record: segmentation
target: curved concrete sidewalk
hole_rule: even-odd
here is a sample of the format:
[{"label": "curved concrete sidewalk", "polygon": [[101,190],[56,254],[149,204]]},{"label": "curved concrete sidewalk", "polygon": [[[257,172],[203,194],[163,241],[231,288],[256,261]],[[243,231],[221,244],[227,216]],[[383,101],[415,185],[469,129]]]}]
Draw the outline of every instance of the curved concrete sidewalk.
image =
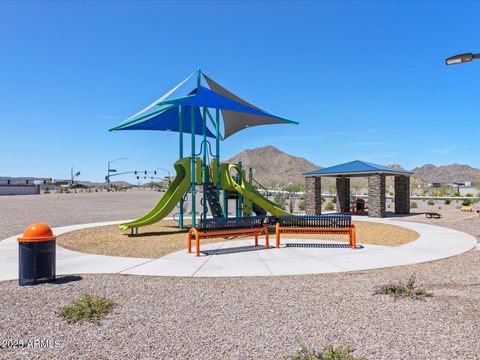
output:
[{"label": "curved concrete sidewalk", "polygon": [[[115,257],[81,253],[57,247],[57,275],[95,273],[111,273],[162,276],[188,276],[211,277],[240,276],[265,276],[330,273],[381,268],[413,264],[437,260],[457,255],[476,247],[477,241],[473,236],[452,229],[418,223],[398,221],[387,219],[367,219],[360,217],[353,217],[358,221],[368,221],[401,226],[418,232],[420,236],[418,240],[399,247],[388,247],[365,244],[361,249],[351,250],[342,243],[332,241],[284,239],[282,249],[252,248],[253,240],[238,240],[202,245],[202,252],[208,252],[199,258],[182,250],[157,259]],[[9,280],[18,278],[18,245],[15,236],[0,242],[0,280]],[[117,224],[123,221],[67,226],[52,229],[56,235],[89,227]]]}]

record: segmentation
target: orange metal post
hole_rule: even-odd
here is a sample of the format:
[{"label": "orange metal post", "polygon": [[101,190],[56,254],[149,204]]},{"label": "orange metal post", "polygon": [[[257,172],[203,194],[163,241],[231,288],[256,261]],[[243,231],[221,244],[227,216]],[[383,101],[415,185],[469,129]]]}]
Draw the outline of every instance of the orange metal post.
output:
[{"label": "orange metal post", "polygon": [[280,248],[280,227],[278,222],[276,225],[276,248]]},{"label": "orange metal post", "polygon": [[258,245],[258,234],[256,234],[255,237],[255,247],[259,246]]},{"label": "orange metal post", "polygon": [[192,241],[192,235],[194,235],[196,239],[199,237],[199,234],[197,229],[193,228],[191,228],[188,233],[188,248],[187,252],[190,253],[191,253]]},{"label": "orange metal post", "polygon": [[264,230],[266,238],[265,241],[267,250],[269,247],[269,233],[267,228],[265,227],[264,226]]},{"label": "orange metal post", "polygon": [[356,230],[354,225],[353,224],[351,228],[350,232],[351,231],[350,235],[351,241],[350,241],[352,249],[356,249]]},{"label": "orange metal post", "polygon": [[188,233],[188,244],[187,253],[191,253],[191,241],[192,233],[192,229],[190,229]]}]

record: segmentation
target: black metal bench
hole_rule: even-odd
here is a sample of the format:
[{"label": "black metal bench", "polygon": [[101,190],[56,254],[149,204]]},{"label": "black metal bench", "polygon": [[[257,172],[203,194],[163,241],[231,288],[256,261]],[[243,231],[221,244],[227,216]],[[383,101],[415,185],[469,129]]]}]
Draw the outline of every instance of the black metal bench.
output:
[{"label": "black metal bench", "polygon": [[280,247],[280,233],[299,234],[345,234],[349,235],[349,242],[352,249],[356,249],[356,236],[355,227],[351,222],[351,215],[306,215],[302,216],[279,216],[276,226],[276,248]]},{"label": "black metal bench", "polygon": [[192,238],[195,237],[196,245],[196,256],[200,256],[200,240],[204,239],[221,238],[232,238],[240,236],[255,236],[255,246],[258,246],[258,237],[264,233],[266,237],[266,248],[269,248],[269,239],[268,230],[265,225],[265,216],[253,216],[251,217],[205,219],[199,221],[198,227],[191,228],[188,233],[188,253],[191,253],[192,243]]}]

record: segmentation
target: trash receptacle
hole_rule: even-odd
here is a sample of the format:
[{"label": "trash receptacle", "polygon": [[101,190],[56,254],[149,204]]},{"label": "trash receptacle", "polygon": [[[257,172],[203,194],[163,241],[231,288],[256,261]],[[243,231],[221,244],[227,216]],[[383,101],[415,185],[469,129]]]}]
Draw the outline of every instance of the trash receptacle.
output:
[{"label": "trash receptacle", "polygon": [[56,238],[53,234],[51,229],[45,224],[31,224],[24,232],[23,236],[17,238],[19,245],[19,285],[33,285],[41,283],[55,281],[56,269],[55,263],[56,259]]}]

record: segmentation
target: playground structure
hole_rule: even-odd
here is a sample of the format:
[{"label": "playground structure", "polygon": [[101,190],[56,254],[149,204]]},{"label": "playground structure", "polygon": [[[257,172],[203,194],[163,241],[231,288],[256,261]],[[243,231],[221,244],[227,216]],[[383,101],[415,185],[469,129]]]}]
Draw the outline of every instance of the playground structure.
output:
[{"label": "playground structure", "polygon": [[[197,186],[202,186],[201,219],[206,220],[209,206],[213,218],[228,218],[228,199],[233,196],[236,200],[236,217],[251,216],[254,212],[265,216],[267,212],[276,217],[290,214],[260,194],[252,184],[253,180],[251,170],[247,179],[245,172],[241,164],[225,164],[220,162],[220,142],[235,133],[253,126],[272,124],[298,124],[298,122],[271,114],[247,102],[223,87],[204,74],[199,69],[153,103],[109,131],[137,130],[175,131],[179,133],[179,159],[174,165],[176,177],[155,207],[141,218],[119,225],[122,230],[131,229],[132,233],[138,234],[138,228],[158,222],[172,212],[178,204],[180,209],[178,220],[180,229],[184,229],[184,203],[189,192],[191,197],[191,220],[192,228],[196,227],[196,206]],[[195,76],[196,86],[184,95],[177,97],[177,93]],[[190,156],[184,157],[184,133],[191,134]],[[203,136],[197,153],[196,135]],[[215,139],[215,153],[212,153],[212,145],[207,139]],[[214,130],[212,131],[207,125],[207,119]],[[223,190],[223,209],[220,199]],[[208,164],[209,156],[213,160]],[[204,80],[208,87],[203,85]],[[220,134],[223,126],[223,135]],[[214,116],[210,110],[214,111]]]}]

